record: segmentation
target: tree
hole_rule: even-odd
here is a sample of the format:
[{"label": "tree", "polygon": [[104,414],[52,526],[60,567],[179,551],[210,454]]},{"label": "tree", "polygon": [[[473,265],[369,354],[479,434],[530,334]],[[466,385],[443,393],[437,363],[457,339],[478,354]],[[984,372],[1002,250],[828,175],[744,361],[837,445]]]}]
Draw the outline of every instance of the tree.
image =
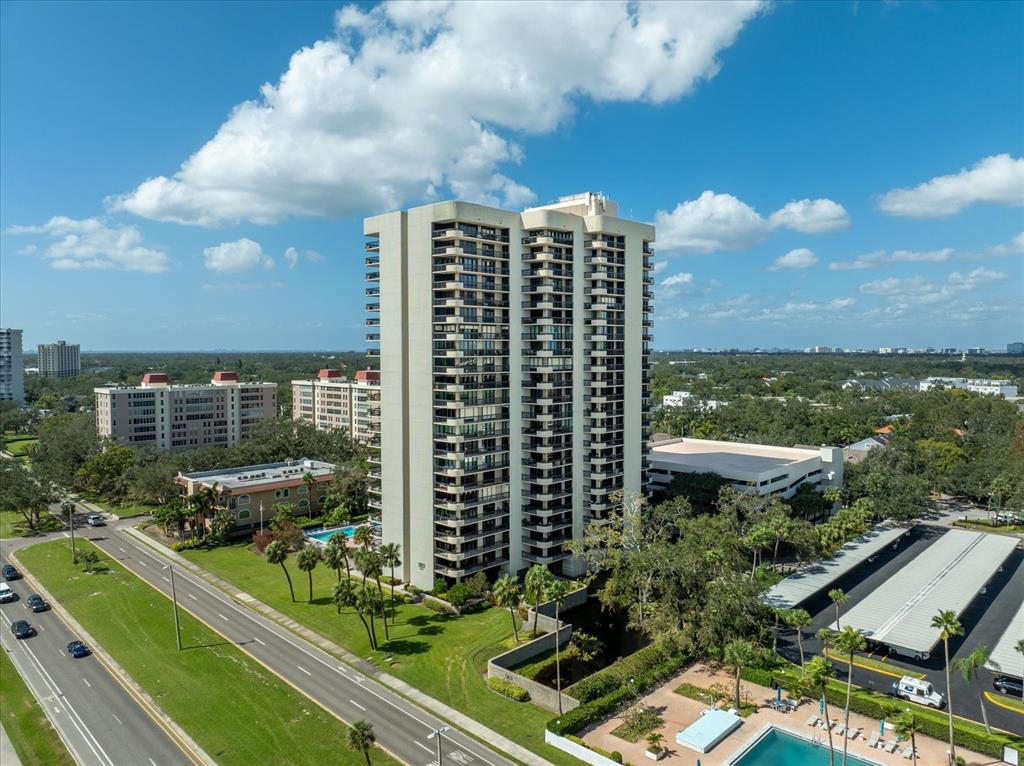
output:
[{"label": "tree", "polygon": [[823,643],[823,654],[827,657],[829,650],[829,646],[836,634],[828,628],[821,628],[815,633],[815,638]]},{"label": "tree", "polygon": [[369,752],[376,740],[373,730],[372,724],[364,720],[360,720],[353,723],[346,732],[346,747],[351,751],[363,753],[367,766],[371,764]]},{"label": "tree", "polygon": [[785,615],[785,620],[786,624],[795,629],[799,652],[801,669],[805,663],[802,642],[804,628],[809,627],[812,623],[811,615],[805,609],[791,609]]},{"label": "tree", "polygon": [[336,571],[336,577],[339,582],[341,581],[341,568],[345,568],[347,578],[349,575],[349,566],[347,548],[347,543],[343,534],[338,533],[330,537],[324,547],[323,554],[324,565]]},{"label": "tree", "polygon": [[14,460],[0,460],[0,511],[15,511],[21,515],[29,529],[34,531],[39,523],[42,514],[53,499],[50,490],[37,479],[38,472],[34,473]]},{"label": "tree", "polygon": [[509,610],[513,628],[515,640],[518,644],[518,630],[514,611],[521,601],[521,592],[518,580],[513,576],[505,574],[496,581],[493,590],[495,604],[500,608],[505,608]]},{"label": "tree", "polygon": [[394,593],[395,589],[395,568],[401,565],[401,548],[399,544],[395,543],[387,543],[380,546],[378,553],[382,567],[388,567],[390,571],[391,582],[390,583],[392,611],[392,623],[396,618],[396,605]]},{"label": "tree", "polygon": [[365,550],[370,551],[373,541],[372,531],[368,525],[361,525],[355,529],[352,539],[356,545],[361,545]]},{"label": "tree", "polygon": [[[834,639],[834,645],[837,650],[847,655],[848,665],[846,697],[844,712],[844,729],[849,727],[850,702],[852,689],[852,675],[854,664],[854,657],[856,653],[867,649],[867,641],[863,634],[856,630],[851,625],[847,625]],[[843,737],[843,752],[842,765],[846,766],[848,750],[848,737]]]},{"label": "tree", "polygon": [[92,573],[96,564],[99,562],[99,557],[95,550],[85,550],[80,556],[80,558],[85,565],[85,571],[88,573]]},{"label": "tree", "polygon": [[559,617],[560,608],[564,605],[564,600],[571,587],[569,581],[552,577],[547,586],[545,593],[546,599],[554,602],[555,608],[555,654],[556,676],[556,686],[558,697],[559,715],[563,714],[562,701],[560,667],[560,642],[559,630],[560,626]]},{"label": "tree", "polygon": [[179,497],[171,497],[167,502],[154,510],[154,520],[162,526],[166,534],[169,527],[174,527],[177,531],[179,542],[183,542],[184,524],[189,515],[183,500]]},{"label": "tree", "polygon": [[539,564],[534,564],[527,572],[525,580],[525,595],[527,602],[534,609],[533,630],[533,637],[537,636],[537,622],[540,603],[544,602],[549,585],[554,578],[550,571],[546,566]]},{"label": "tree", "polygon": [[918,720],[912,711],[908,709],[900,714],[894,721],[894,729],[897,736],[910,741],[911,745],[913,766],[917,766],[916,738],[916,734],[919,729]]},{"label": "tree", "polygon": [[990,660],[990,649],[986,646],[978,646],[966,656],[956,659],[953,663],[954,669],[960,673],[966,682],[974,684],[977,690],[979,704],[987,734],[991,734],[991,727],[989,723],[983,695],[983,689],[979,681],[978,671],[984,668],[988,663],[995,670],[1001,670],[998,664]]},{"label": "tree", "polygon": [[[354,606],[356,591],[351,579],[346,578],[345,580],[339,579],[334,586],[332,592],[332,599],[336,606],[337,612],[340,615],[342,607]],[[364,621],[364,628],[366,626]]]},{"label": "tree", "polygon": [[291,596],[292,603],[295,601],[294,589],[292,583],[288,570],[285,563],[288,557],[288,550],[282,542],[277,539],[268,544],[264,552],[266,557],[267,563],[280,565],[286,576]]},{"label": "tree", "polygon": [[212,545],[220,545],[224,543],[228,536],[235,528],[235,518],[228,510],[219,510],[214,515],[211,521],[208,539]]},{"label": "tree", "polygon": [[39,440],[32,454],[33,468],[59,485],[69,488],[74,487],[77,471],[91,456],[100,450],[100,442],[97,436],[94,416],[88,412],[69,414],[55,415],[41,422],[38,431]]},{"label": "tree", "polygon": [[836,616],[836,630],[841,631],[840,618],[840,607],[847,602],[848,597],[843,590],[839,588],[829,590],[828,596],[835,608]]},{"label": "tree", "polygon": [[215,482],[211,485],[203,485],[188,498],[188,503],[194,513],[193,527],[200,530],[201,537],[205,532],[205,519],[214,512],[218,504],[220,497],[219,485]]},{"label": "tree", "polygon": [[309,594],[308,603],[312,603],[312,573],[320,561],[321,557],[319,550],[312,545],[306,545],[299,553],[297,559],[297,564],[299,569],[307,573],[308,579]]},{"label": "tree", "polygon": [[989,518],[991,522],[992,505],[994,500],[997,511],[1002,510],[1004,501],[1013,494],[1013,479],[1008,474],[999,474],[992,479],[987,489]]},{"label": "tree", "polygon": [[75,472],[75,481],[76,485],[109,498],[118,504],[126,498],[130,473],[135,464],[135,454],[132,448],[104,441],[101,450],[92,454]]},{"label": "tree", "polygon": [[648,734],[645,741],[647,742],[649,751],[656,754],[661,752],[663,748],[664,736],[659,732],[655,731]]},{"label": "tree", "polygon": [[824,657],[813,657],[806,665],[801,676],[800,685],[805,690],[814,692],[823,702],[828,734],[830,766],[835,766],[832,733],[831,721],[829,713],[826,691],[831,674],[831,666]]},{"label": "tree", "polygon": [[842,501],[842,494],[841,490],[835,487],[827,487],[822,493],[822,498],[828,506],[830,510],[835,507],[835,505]]},{"label": "tree", "polygon": [[954,735],[952,690],[950,682],[949,643],[950,637],[963,634],[963,629],[955,612],[948,610],[940,610],[931,620],[931,627],[938,629],[944,646],[948,721],[950,749],[950,764],[956,764],[956,756]]},{"label": "tree", "polygon": [[366,580],[372,579],[376,581],[379,597],[376,602],[379,604],[386,640],[390,640],[386,616],[382,587],[379,579],[382,573],[379,553],[368,549],[358,550],[355,556],[356,565]]},{"label": "tree", "polygon": [[305,472],[302,477],[303,484],[306,489],[307,499],[308,497],[310,515],[312,516],[315,499],[315,495],[317,487],[317,480],[311,472]]},{"label": "tree", "polygon": [[369,587],[364,584],[357,592],[354,607],[362,619],[369,618],[369,631],[371,648],[375,650],[378,648],[374,622],[375,616],[382,607],[379,594]]},{"label": "tree", "polygon": [[734,700],[736,709],[740,708],[740,680],[742,669],[753,663],[757,657],[757,649],[751,642],[744,639],[734,639],[725,646],[723,652],[723,662],[733,670],[735,678]]}]

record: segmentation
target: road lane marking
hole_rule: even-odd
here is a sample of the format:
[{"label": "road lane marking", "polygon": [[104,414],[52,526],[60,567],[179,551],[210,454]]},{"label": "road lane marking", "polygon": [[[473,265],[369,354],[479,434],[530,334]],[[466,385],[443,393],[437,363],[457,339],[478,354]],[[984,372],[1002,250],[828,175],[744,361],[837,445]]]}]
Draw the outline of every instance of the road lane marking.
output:
[{"label": "road lane marking", "polygon": [[423,749],[429,753],[433,754],[433,753],[432,749],[426,746],[420,742],[413,739],[413,743],[419,747]]},{"label": "road lane marking", "polygon": [[123,723],[119,717],[115,714],[111,712],[112,717],[120,724],[118,725],[123,725]]},{"label": "road lane marking", "polygon": [[66,531],[64,534],[63,532],[63,537],[68,538],[70,538],[70,536]]},{"label": "road lane marking", "polygon": [[306,674],[307,676],[311,676],[312,675],[309,671],[302,667],[297,665],[296,667],[302,672]]},{"label": "road lane marking", "polygon": [[983,693],[987,700],[993,704],[1021,715],[1024,715],[1024,711],[1018,708],[1005,704],[996,696],[987,691]]},{"label": "road lane marking", "polygon": [[164,581],[169,583],[170,581],[168,577],[161,575],[161,577]]},{"label": "road lane marking", "polygon": [[254,636],[253,640],[257,643],[263,646],[266,646],[265,642],[260,639]]},{"label": "road lane marking", "polygon": [[126,549],[122,547],[118,546],[118,550],[119,549],[121,553],[127,553]]},{"label": "road lane marking", "polygon": [[153,765],[151,766],[157,766],[156,762],[151,758],[148,758],[149,763]]},{"label": "road lane marking", "polygon": [[83,678],[83,682],[88,688],[92,688],[90,683],[87,679]]},{"label": "road lane marking", "polygon": [[364,712],[366,712],[366,708],[353,700],[350,699],[349,702],[356,707]]},{"label": "road lane marking", "polygon": [[192,594],[190,593],[185,594],[191,599],[194,601],[197,601],[196,597]]},{"label": "road lane marking", "polygon": [[227,617],[220,613],[217,613],[217,616],[221,618],[222,620],[230,622],[228,621],[230,621]]},{"label": "road lane marking", "polygon": [[142,561],[143,560],[138,560],[137,564],[138,563],[143,566],[147,566],[146,562]]}]

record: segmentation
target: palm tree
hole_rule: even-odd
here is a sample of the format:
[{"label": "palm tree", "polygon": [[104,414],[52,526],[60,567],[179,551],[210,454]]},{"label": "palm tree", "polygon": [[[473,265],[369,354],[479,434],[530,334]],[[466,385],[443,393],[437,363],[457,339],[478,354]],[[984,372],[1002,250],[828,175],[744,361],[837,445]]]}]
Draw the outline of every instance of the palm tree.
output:
[{"label": "palm tree", "polygon": [[842,500],[842,495],[841,491],[833,487],[829,487],[822,492],[822,497],[829,506],[830,510],[838,503]]},{"label": "palm tree", "polygon": [[[846,697],[844,712],[844,729],[849,728],[849,717],[852,686],[852,676],[854,656],[857,652],[866,650],[867,642],[865,636],[848,624],[835,638],[834,643],[836,649],[847,655],[848,667]],[[848,736],[843,736],[843,754],[842,765],[846,766],[848,746]]]},{"label": "palm tree", "polygon": [[332,599],[336,605],[337,613],[340,614],[342,607],[349,607],[354,605],[355,599],[355,588],[351,579],[339,580],[334,587],[332,593]]},{"label": "palm tree", "polygon": [[309,512],[312,517],[313,511],[314,495],[317,483],[316,479],[311,472],[306,472],[302,477],[303,484],[305,485],[307,492],[307,496],[309,503]]},{"label": "palm tree", "polygon": [[386,640],[390,640],[389,635],[382,586],[379,578],[382,573],[380,556],[377,551],[363,549],[356,553],[356,564],[365,580],[373,579],[376,581],[379,597],[380,612],[385,633]]},{"label": "palm tree", "polygon": [[991,728],[988,721],[987,712],[984,702],[983,689],[979,683],[978,671],[988,664],[995,670],[1001,670],[998,664],[990,660],[990,650],[985,646],[978,646],[967,656],[954,660],[953,666],[962,676],[966,682],[975,684],[977,689],[979,705],[981,709],[983,720],[987,733],[991,735]]},{"label": "palm tree", "polygon": [[292,601],[295,601],[294,591],[291,579],[285,563],[288,557],[288,550],[281,541],[275,540],[268,544],[264,552],[268,564],[279,564],[282,568],[286,576],[288,583]]},{"label": "palm tree", "polygon": [[917,766],[916,737],[916,733],[919,729],[919,725],[915,715],[911,710],[907,709],[900,714],[894,721],[895,726],[894,730],[896,735],[904,739],[909,739],[911,745],[913,766]]},{"label": "palm tree", "polygon": [[346,735],[346,745],[349,750],[363,753],[366,760],[367,766],[371,764],[369,754],[370,748],[375,744],[375,733],[374,735],[372,724],[364,720],[360,720],[353,723],[349,728]]},{"label": "palm tree", "polygon": [[847,594],[840,588],[829,590],[828,595],[835,608],[836,616],[836,631],[841,631],[840,618],[840,607],[847,602],[848,598]]},{"label": "palm tree", "polygon": [[205,530],[205,520],[213,511],[216,507],[220,497],[219,484],[215,482],[209,486],[203,486],[188,499],[188,503],[193,512],[194,526],[200,530],[200,537]]},{"label": "palm tree", "polygon": [[348,567],[347,547],[344,540],[344,536],[340,534],[334,534],[328,541],[323,550],[322,557],[326,566],[336,571],[336,580],[341,582],[341,569],[344,565],[347,573]]},{"label": "palm tree", "polygon": [[525,580],[525,592],[526,600],[534,608],[533,631],[533,637],[537,636],[537,622],[540,604],[544,601],[546,592],[553,576],[546,566],[539,564],[535,564],[528,570]]},{"label": "palm tree", "polygon": [[811,615],[805,609],[793,609],[786,612],[785,620],[787,624],[795,629],[799,652],[801,669],[805,662],[802,641],[804,628],[809,627],[812,623]]},{"label": "palm tree", "polygon": [[361,545],[365,550],[369,551],[371,548],[373,540],[372,529],[367,525],[362,525],[355,529],[352,537],[353,541],[356,545]]},{"label": "palm tree", "polygon": [[824,712],[828,734],[830,766],[834,766],[834,752],[832,736],[832,728],[829,724],[831,720],[829,714],[826,692],[829,679],[831,675],[831,665],[822,657],[813,657],[808,662],[801,676],[801,687],[819,694],[824,706]]},{"label": "palm tree", "polygon": [[312,545],[306,545],[299,553],[297,563],[300,570],[306,572],[308,576],[309,590],[309,603],[312,603],[312,573],[321,559],[320,553],[318,549]]},{"label": "palm tree", "polygon": [[828,628],[821,628],[815,633],[815,638],[823,643],[823,656],[828,656],[830,642],[834,639],[835,633]]},{"label": "palm tree", "polygon": [[521,601],[521,592],[518,580],[513,576],[506,574],[499,578],[495,583],[493,590],[493,594],[496,605],[500,608],[505,608],[509,610],[516,642],[518,643],[518,631],[515,616],[515,609]]},{"label": "palm tree", "polygon": [[[1024,660],[1024,639],[1020,639],[1014,646],[1014,650],[1022,655],[1022,660]],[[1022,700],[1024,700],[1024,691],[1022,691]],[[1024,675],[1024,673],[1021,674]]]},{"label": "palm tree", "polygon": [[956,756],[954,736],[952,692],[950,680],[949,641],[950,637],[963,634],[963,628],[957,617],[956,613],[951,610],[940,610],[931,620],[931,627],[938,629],[944,646],[948,720],[950,749],[950,764],[956,764]]},{"label": "palm tree", "polygon": [[395,568],[401,565],[401,548],[399,544],[395,543],[386,543],[379,548],[379,554],[381,565],[390,569],[391,583],[390,582],[392,613],[392,624],[394,624],[396,617],[396,609],[394,592],[395,588]]},{"label": "palm tree", "polygon": [[735,678],[735,706],[738,710],[740,706],[740,681],[742,669],[748,666],[755,660],[757,652],[756,648],[751,642],[744,639],[735,639],[724,647],[723,656],[723,662],[733,669]]},{"label": "palm tree", "polygon": [[656,754],[660,752],[663,748],[664,736],[659,732],[654,731],[647,735],[646,740],[648,744],[648,750]]},{"label": "palm tree", "polygon": [[562,579],[552,577],[545,592],[546,599],[555,603],[555,645],[556,685],[558,696],[559,715],[563,715],[560,668],[560,631],[559,612],[566,596],[570,590],[570,583]]},{"label": "palm tree", "polygon": [[364,621],[364,627],[366,623],[365,617],[369,616],[369,631],[371,648],[375,650],[378,648],[375,630],[374,619],[377,612],[380,601],[379,595],[369,587],[365,585],[357,591],[354,606],[357,612]]}]

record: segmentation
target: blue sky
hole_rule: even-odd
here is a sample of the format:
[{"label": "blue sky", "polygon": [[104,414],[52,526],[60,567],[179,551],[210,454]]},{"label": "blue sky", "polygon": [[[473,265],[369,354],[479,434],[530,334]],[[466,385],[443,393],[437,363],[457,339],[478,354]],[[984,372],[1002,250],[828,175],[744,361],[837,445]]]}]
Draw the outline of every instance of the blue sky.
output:
[{"label": "blue sky", "polygon": [[10,3],[0,4],[0,325],[25,328],[26,346],[63,337],[92,349],[347,349],[363,347],[361,217],[451,196],[518,207],[585,190],[603,191],[618,201],[623,214],[658,224],[655,347],[1000,346],[1024,338],[1024,3],[835,3],[597,5],[531,4],[349,6],[325,3]]}]

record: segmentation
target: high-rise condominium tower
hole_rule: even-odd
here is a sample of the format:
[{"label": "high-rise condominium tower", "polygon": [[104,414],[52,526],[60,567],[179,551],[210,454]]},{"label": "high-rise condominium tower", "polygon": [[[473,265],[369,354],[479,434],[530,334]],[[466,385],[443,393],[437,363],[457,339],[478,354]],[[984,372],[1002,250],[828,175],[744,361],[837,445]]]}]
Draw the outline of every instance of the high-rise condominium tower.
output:
[{"label": "high-rise condominium tower", "polygon": [[0,401],[14,401],[20,403],[24,403],[24,368],[22,348],[22,329],[0,328]]},{"label": "high-rise condominium tower", "polygon": [[80,346],[76,344],[69,344],[63,340],[59,340],[55,343],[37,344],[39,376],[46,378],[65,378],[76,377],[81,374],[80,355]]},{"label": "high-rise condominium tower", "polygon": [[459,202],[444,202],[365,219],[369,341],[379,341],[381,381],[381,427],[371,468],[371,505],[381,516],[383,541],[402,544],[404,578],[428,589],[437,579],[458,580],[482,571],[490,577],[541,563],[567,575],[578,570],[565,544],[615,507],[614,492],[643,490],[646,484],[653,226],[618,218],[616,204],[590,192],[519,212]]}]

